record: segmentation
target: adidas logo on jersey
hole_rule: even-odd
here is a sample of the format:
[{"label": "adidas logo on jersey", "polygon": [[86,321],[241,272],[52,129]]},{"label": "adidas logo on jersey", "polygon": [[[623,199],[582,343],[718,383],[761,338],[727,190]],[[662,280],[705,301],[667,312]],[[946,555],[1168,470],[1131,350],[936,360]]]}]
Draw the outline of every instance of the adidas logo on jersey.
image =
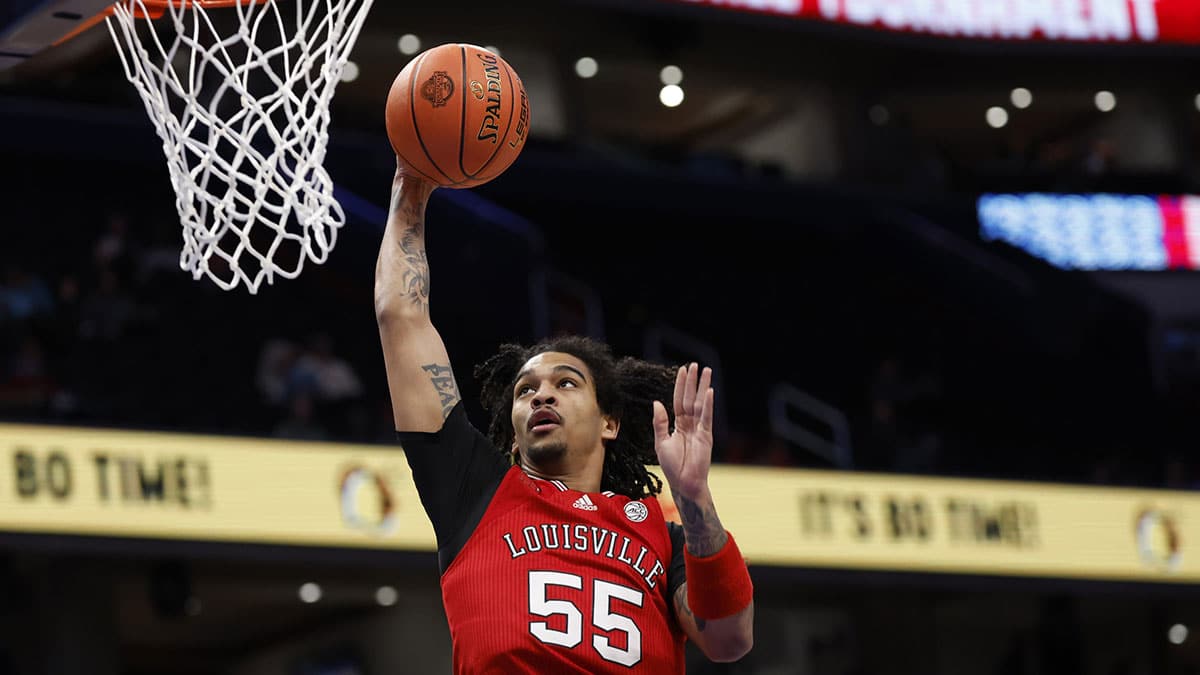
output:
[{"label": "adidas logo on jersey", "polygon": [[575,501],[572,505],[575,508],[587,511],[595,511],[599,508],[591,501],[589,497],[585,494]]}]

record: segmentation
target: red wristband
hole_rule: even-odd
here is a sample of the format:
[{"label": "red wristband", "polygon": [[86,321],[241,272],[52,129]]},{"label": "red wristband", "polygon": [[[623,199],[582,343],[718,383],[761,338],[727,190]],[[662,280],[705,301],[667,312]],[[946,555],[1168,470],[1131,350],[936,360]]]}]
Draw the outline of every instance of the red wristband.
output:
[{"label": "red wristband", "polygon": [[753,599],[753,585],[745,562],[731,534],[727,532],[728,540],[720,551],[709,557],[694,557],[685,549],[685,559],[688,606],[697,618],[708,620],[724,618],[737,614],[748,606]]}]

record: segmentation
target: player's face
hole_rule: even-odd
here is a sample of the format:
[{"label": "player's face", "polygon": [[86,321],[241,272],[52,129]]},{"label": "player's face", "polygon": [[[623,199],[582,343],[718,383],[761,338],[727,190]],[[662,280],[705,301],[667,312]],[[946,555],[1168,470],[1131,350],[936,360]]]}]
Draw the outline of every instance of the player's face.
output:
[{"label": "player's face", "polygon": [[598,405],[592,374],[583,361],[569,354],[557,352],[546,352],[533,357],[522,368],[514,385],[512,416],[515,444],[526,461],[536,464],[586,458],[594,453],[603,453],[603,441],[615,438],[619,424],[614,419],[601,413]]}]

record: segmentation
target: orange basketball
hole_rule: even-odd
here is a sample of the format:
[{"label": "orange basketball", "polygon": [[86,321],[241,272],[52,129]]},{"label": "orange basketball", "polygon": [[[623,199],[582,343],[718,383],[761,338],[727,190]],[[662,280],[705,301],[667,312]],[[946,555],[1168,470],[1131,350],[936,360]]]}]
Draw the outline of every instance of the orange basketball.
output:
[{"label": "orange basketball", "polygon": [[386,105],[386,127],[391,143],[405,170],[444,187],[465,188],[477,186],[496,178],[514,162],[524,146],[530,123],[529,105],[524,87],[516,72],[499,56],[480,47],[467,44],[443,44],[421,53],[402,69],[391,87]]}]

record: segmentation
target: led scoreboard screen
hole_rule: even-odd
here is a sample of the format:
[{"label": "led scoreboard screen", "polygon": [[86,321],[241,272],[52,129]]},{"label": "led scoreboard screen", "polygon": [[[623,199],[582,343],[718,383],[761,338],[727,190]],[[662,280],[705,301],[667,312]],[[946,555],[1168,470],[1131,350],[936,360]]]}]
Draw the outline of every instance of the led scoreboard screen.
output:
[{"label": "led scoreboard screen", "polygon": [[1037,40],[1144,44],[1152,43],[1200,44],[1200,1],[1194,0],[671,0],[681,3],[857,27],[956,38],[1024,41]]},{"label": "led scoreboard screen", "polygon": [[1200,268],[1200,196],[1092,194],[986,194],[978,200],[978,217],[981,237],[986,241],[998,241],[1010,244],[1063,269],[1090,270],[1132,270],[1151,271]]}]

